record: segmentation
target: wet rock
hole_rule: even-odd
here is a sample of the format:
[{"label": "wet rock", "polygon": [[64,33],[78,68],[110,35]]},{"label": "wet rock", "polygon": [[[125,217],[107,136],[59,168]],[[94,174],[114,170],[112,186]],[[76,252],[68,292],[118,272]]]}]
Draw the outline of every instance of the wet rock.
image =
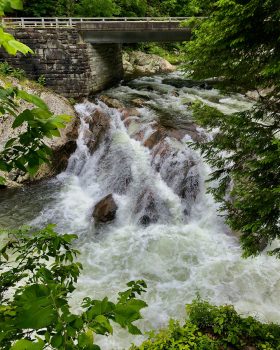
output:
[{"label": "wet rock", "polygon": [[132,99],[131,102],[132,103],[137,107],[143,107],[145,105],[146,101],[145,99],[139,98],[134,98],[136,99]]},{"label": "wet rock", "polygon": [[95,205],[93,213],[93,217],[94,219],[96,224],[105,223],[109,222],[115,219],[117,210],[117,206],[113,198],[112,194],[109,194],[100,201]]},{"label": "wet rock", "polygon": [[160,165],[166,157],[170,156],[170,155],[172,151],[170,144],[165,140],[163,140],[157,144],[156,147],[153,148],[152,155],[152,163],[155,164],[155,159],[160,159],[160,161],[158,165],[157,163],[156,170],[159,171],[160,169]]},{"label": "wet rock", "polygon": [[163,139],[166,137],[166,133],[164,129],[163,128],[159,128],[153,132],[144,142],[144,146],[149,148],[150,149],[151,149]]},{"label": "wet rock", "polygon": [[124,124],[126,128],[129,128],[131,125],[136,124],[140,124],[140,121],[138,117],[136,117],[130,116],[132,117],[128,117],[124,120]]},{"label": "wet rock", "polygon": [[110,127],[110,119],[107,114],[98,109],[96,109],[87,122],[89,123],[89,130],[91,133],[90,137],[88,138],[87,145],[91,153],[93,153],[104,139],[106,136],[106,134]]},{"label": "wet rock", "polygon": [[183,139],[186,134],[186,130],[180,129],[167,129],[167,135],[170,137],[174,138],[179,141]]},{"label": "wet rock", "polygon": [[155,223],[157,222],[159,218],[159,214],[157,206],[158,202],[158,199],[157,199],[152,191],[148,189],[145,189],[140,195],[137,200],[135,211],[136,215],[138,212],[140,215],[140,219],[139,217],[138,223],[144,226],[148,226],[150,224]]},{"label": "wet rock", "polygon": [[152,222],[151,218],[147,215],[143,215],[139,220],[140,221],[138,221],[140,225],[145,226],[147,226],[151,224]]},{"label": "wet rock", "polygon": [[135,116],[139,117],[141,113],[135,108],[123,108],[122,112],[122,116],[121,119],[124,120],[125,120],[130,117]]},{"label": "wet rock", "polygon": [[190,136],[193,141],[196,142],[200,142],[204,140],[205,136],[205,135],[198,131],[196,125],[193,123],[189,123],[185,125],[182,125],[182,127],[177,129],[173,128],[168,128],[166,131],[168,136],[174,138],[179,141],[181,141],[186,135]]},{"label": "wet rock", "polygon": [[100,95],[98,99],[105,103],[108,107],[112,108],[121,109],[125,108],[125,107],[122,102],[121,102],[117,99],[110,97],[106,95]]},{"label": "wet rock", "polygon": [[192,80],[186,79],[181,79],[165,78],[167,79],[163,79],[162,83],[165,84],[173,86],[177,88],[181,88],[185,87],[190,88],[196,87],[194,88],[199,88],[207,90],[211,90],[212,89],[211,82],[199,81]]}]

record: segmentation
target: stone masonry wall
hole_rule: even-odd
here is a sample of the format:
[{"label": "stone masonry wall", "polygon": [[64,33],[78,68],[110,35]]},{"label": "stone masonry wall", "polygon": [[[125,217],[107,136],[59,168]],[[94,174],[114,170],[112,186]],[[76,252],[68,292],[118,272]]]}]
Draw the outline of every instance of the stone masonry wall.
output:
[{"label": "stone masonry wall", "polygon": [[46,82],[46,86],[51,88],[58,93],[67,97],[84,97],[92,93],[99,91],[120,80],[123,75],[123,71],[121,57],[121,47],[117,44],[92,44],[83,42],[76,29],[64,29],[50,28],[46,29],[26,28],[8,30],[16,38],[30,47],[36,54],[25,56],[21,54],[14,56],[7,55],[2,49],[0,52],[0,61],[7,61],[12,67],[24,69],[28,77],[35,80],[44,75]]}]

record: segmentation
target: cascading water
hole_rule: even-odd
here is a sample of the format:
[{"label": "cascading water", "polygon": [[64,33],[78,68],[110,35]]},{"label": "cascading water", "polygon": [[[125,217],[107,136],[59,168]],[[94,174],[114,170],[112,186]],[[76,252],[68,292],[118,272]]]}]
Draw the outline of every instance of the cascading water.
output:
[{"label": "cascading water", "polygon": [[[148,283],[148,291],[144,297],[149,306],[143,313],[145,319],[138,324],[145,331],[166,325],[170,317],[184,319],[184,306],[198,294],[216,304],[229,303],[235,305],[240,312],[253,314],[265,321],[280,321],[278,290],[280,286],[279,270],[280,262],[264,254],[254,259],[241,260],[241,251],[236,237],[231,234],[217,213],[218,206],[206,192],[205,183],[209,170],[198,153],[192,150],[186,142],[196,137],[205,137],[203,131],[193,128],[187,105],[197,98],[228,113],[247,108],[249,103],[241,96],[222,97],[216,89],[209,90],[187,87],[175,88],[169,83],[165,83],[162,77],[137,79],[126,86],[111,89],[105,93],[129,105],[135,97],[147,101],[134,114],[123,121],[123,112],[107,107],[102,101],[82,103],[76,106],[81,122],[79,137],[77,141],[77,149],[70,159],[67,170],[51,181],[10,193],[7,199],[3,198],[0,219],[7,226],[19,221],[41,226],[48,222],[56,222],[60,231],[78,233],[79,239],[78,243],[84,268],[72,303],[75,308],[86,295],[102,298],[106,295],[113,298],[130,280],[143,279]],[[96,204],[108,194],[112,194],[118,208],[113,222],[95,227],[92,212]],[[113,337],[97,339],[103,349],[119,349],[128,348],[131,341],[140,342],[142,337],[128,336],[125,331],[117,328]],[[91,115],[100,113],[109,120],[109,126],[95,151],[91,152]],[[172,125],[189,130],[180,141],[171,133],[161,135],[160,142],[151,145],[151,139],[158,124],[168,126]],[[38,211],[30,213],[28,202],[31,197],[37,203]],[[177,73],[168,75],[170,81],[180,78]]]}]

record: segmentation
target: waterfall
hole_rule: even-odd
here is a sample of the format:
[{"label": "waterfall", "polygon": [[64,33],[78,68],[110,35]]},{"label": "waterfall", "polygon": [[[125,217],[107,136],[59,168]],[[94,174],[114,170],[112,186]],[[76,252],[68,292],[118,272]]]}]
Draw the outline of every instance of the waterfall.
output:
[{"label": "waterfall", "polygon": [[[280,261],[263,254],[256,258],[243,260],[238,240],[229,230],[218,213],[218,206],[207,192],[205,183],[210,171],[198,152],[193,150],[188,143],[193,139],[207,137],[204,132],[193,124],[188,104],[197,98],[227,113],[247,108],[250,104],[241,95],[223,97],[216,89],[207,90],[186,87],[176,88],[171,83],[164,83],[162,76],[135,80],[127,85],[108,90],[105,94],[112,98],[116,98],[129,107],[130,111],[108,107],[100,98],[93,102],[86,101],[75,106],[81,120],[76,152],[69,159],[68,168],[55,179],[34,189],[40,211],[30,220],[33,225],[43,225],[49,222],[57,223],[59,231],[74,232],[79,235],[78,243],[84,269],[71,303],[75,309],[83,297],[90,296],[96,298],[115,297],[118,291],[125,289],[125,283],[131,280],[144,279],[148,285],[148,292],[143,297],[149,305],[143,312],[144,319],[137,324],[144,331],[165,326],[171,317],[183,320],[185,313],[185,304],[191,301],[198,294],[216,304],[231,303],[244,315],[251,314],[264,321],[280,321],[280,314],[278,310],[280,281],[279,274]],[[114,336],[96,338],[103,349],[127,349],[132,341],[139,343],[143,338],[129,335],[117,326]],[[116,218],[106,224],[97,224],[92,215],[95,206],[110,193],[117,205]],[[178,73],[171,73],[168,80],[181,79]],[[47,190],[44,195],[39,194],[42,188]],[[100,129],[99,135],[95,134],[97,125]],[[186,130],[185,134],[179,135],[180,130]],[[143,105],[135,107],[136,102]]]}]

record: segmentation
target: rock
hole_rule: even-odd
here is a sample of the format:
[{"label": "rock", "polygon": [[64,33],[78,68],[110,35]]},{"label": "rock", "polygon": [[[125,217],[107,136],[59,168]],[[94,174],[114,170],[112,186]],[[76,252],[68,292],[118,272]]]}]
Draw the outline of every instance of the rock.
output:
[{"label": "rock", "polygon": [[159,220],[159,215],[157,207],[157,202],[158,202],[156,198],[152,191],[148,189],[145,189],[140,195],[137,200],[137,204],[135,210],[135,214],[139,213],[140,215],[140,219],[139,217],[138,223],[144,226],[148,226],[150,224],[155,223]]},{"label": "rock", "polygon": [[121,119],[124,120],[125,120],[130,117],[136,116],[138,117],[142,114],[135,108],[124,108],[122,111],[122,115]]},{"label": "rock", "polygon": [[115,219],[117,210],[117,206],[113,198],[112,194],[109,194],[101,200],[95,205],[93,213],[93,217],[95,221],[96,224],[105,223],[109,222]]},{"label": "rock", "polygon": [[98,99],[105,103],[108,107],[113,108],[120,109],[124,109],[125,107],[120,101],[114,98],[112,98],[106,95],[100,95]]},{"label": "rock", "polygon": [[171,64],[166,60],[159,56],[153,54],[149,54],[139,51],[134,51],[130,52],[124,52],[123,57],[123,62],[124,74],[125,78],[129,79],[134,78],[140,76],[147,76],[160,73],[166,73],[175,71],[176,67]]},{"label": "rock", "polygon": [[[67,167],[68,158],[74,151],[76,147],[76,140],[78,132],[79,122],[79,118],[77,117],[74,109],[67,99],[47,89],[32,82],[26,81],[23,84],[16,79],[14,77],[11,82],[13,85],[30,93],[39,96],[48,106],[54,114],[65,114],[73,116],[73,119],[68,123],[64,129],[60,129],[61,136],[50,139],[47,138],[43,141],[53,150],[53,155],[49,164],[45,163],[41,165],[37,174],[32,179],[28,175],[24,175],[19,171],[14,171],[11,175],[4,174],[5,177],[13,181],[8,181],[6,185],[14,187],[17,184],[45,179],[56,175]],[[0,124],[0,150],[4,146],[8,139],[15,137],[26,130],[26,125],[24,124],[20,127],[16,129],[12,128],[13,119],[9,116],[2,116]],[[32,104],[22,101],[20,101],[19,112],[29,108],[35,108]],[[0,80],[0,85],[4,86],[8,82]]]},{"label": "rock", "polygon": [[179,141],[183,139],[186,135],[189,135],[192,139],[193,141],[198,142],[204,140],[205,135],[201,133],[197,130],[197,126],[193,123],[186,123],[186,124],[177,129],[173,128],[167,128],[166,131],[168,136],[176,139]]},{"label": "rock", "polygon": [[145,105],[146,101],[146,100],[139,98],[134,98],[136,99],[132,99],[131,102],[132,103],[137,107],[143,107]]},{"label": "rock", "polygon": [[261,98],[266,96],[274,90],[274,87],[270,87],[272,88],[266,88],[257,90],[249,91],[248,91],[245,93],[246,97],[255,101],[257,101]]},{"label": "rock", "polygon": [[163,79],[162,83],[165,84],[173,86],[177,88],[181,88],[185,87],[190,88],[196,87],[194,88],[199,88],[207,90],[211,90],[212,88],[211,83],[210,81],[204,82],[206,81],[198,81],[187,79],[181,79],[165,78],[167,79]]},{"label": "rock", "polygon": [[129,129],[130,126],[134,124],[134,125],[136,124],[140,124],[139,118],[137,117],[128,117],[124,120],[124,124],[127,129]]},{"label": "rock", "polygon": [[159,128],[153,132],[144,142],[144,146],[149,148],[150,149],[151,149],[163,139],[166,137],[166,133],[164,129],[163,128]]},{"label": "rock", "polygon": [[91,153],[92,153],[96,150],[99,145],[103,140],[105,138],[106,134],[110,127],[110,119],[107,114],[98,109],[97,108],[88,120],[89,126],[89,130],[91,134],[87,141],[87,145]]},{"label": "rock", "polygon": [[[152,155],[152,161],[153,163],[156,157],[161,159],[162,160],[169,156],[171,154],[172,150],[170,145],[169,144],[166,140],[162,140],[153,148]],[[157,171],[159,171],[158,165],[156,168]]]}]

